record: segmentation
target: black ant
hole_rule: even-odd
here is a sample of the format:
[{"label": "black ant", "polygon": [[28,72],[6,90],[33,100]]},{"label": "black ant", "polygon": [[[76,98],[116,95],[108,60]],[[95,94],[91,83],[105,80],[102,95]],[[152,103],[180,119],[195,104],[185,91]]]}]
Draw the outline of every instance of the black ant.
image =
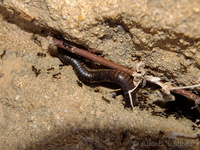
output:
[{"label": "black ant", "polygon": [[41,73],[41,69],[36,69],[33,65],[32,67],[32,71],[35,72],[36,76],[36,77]]}]

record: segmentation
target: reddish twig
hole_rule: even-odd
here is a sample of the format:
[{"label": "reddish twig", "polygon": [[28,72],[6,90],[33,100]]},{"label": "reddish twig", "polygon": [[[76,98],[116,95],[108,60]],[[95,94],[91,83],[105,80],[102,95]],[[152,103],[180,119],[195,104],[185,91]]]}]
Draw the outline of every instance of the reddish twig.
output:
[{"label": "reddish twig", "polygon": [[89,52],[90,51],[87,51],[83,49],[81,49],[71,45],[67,45],[67,43],[64,44],[63,41],[59,40],[55,38],[52,39],[56,46],[57,46],[70,52],[86,58],[93,61],[97,62],[102,65],[106,66],[106,67],[115,69],[126,73],[130,75],[131,76],[133,72],[133,70],[127,68],[121,65],[115,64],[115,63],[108,60],[104,58]]},{"label": "reddish twig", "polygon": [[[99,63],[100,64],[110,68],[118,70],[126,73],[131,76],[133,75],[134,71],[125,67],[121,65],[116,64],[113,62],[101,57],[83,49],[81,49],[71,45],[72,44],[65,43],[65,42],[54,37],[53,36],[52,40],[56,46],[61,48],[70,52],[86,58]],[[174,90],[170,90],[173,92],[182,95],[191,100],[194,100],[195,102],[200,101],[200,97],[197,95],[191,92],[187,91],[183,89],[176,89]],[[164,84],[164,82],[160,81],[158,81],[162,84]],[[155,84],[157,83],[152,82]],[[150,80],[149,82],[151,82]],[[159,83],[158,85],[160,85]]]}]

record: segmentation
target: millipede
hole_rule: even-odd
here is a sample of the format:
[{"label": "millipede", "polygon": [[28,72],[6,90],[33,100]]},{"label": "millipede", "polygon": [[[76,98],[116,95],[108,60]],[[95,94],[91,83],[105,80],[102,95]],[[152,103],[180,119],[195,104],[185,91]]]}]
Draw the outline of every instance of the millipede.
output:
[{"label": "millipede", "polygon": [[[57,57],[61,60],[63,64],[67,65],[71,65],[74,71],[78,77],[80,81],[84,82],[85,83],[93,83],[108,82],[115,83],[119,85],[120,85],[124,92],[124,96],[125,100],[129,100],[130,99],[128,93],[128,91],[134,88],[134,86],[132,78],[127,74],[123,72],[117,70],[111,69],[96,69],[98,70],[88,68],[84,63],[79,60],[68,55],[61,49],[58,49],[58,52]],[[134,97],[135,92],[133,92],[131,96]],[[136,105],[136,102],[133,104]]]}]

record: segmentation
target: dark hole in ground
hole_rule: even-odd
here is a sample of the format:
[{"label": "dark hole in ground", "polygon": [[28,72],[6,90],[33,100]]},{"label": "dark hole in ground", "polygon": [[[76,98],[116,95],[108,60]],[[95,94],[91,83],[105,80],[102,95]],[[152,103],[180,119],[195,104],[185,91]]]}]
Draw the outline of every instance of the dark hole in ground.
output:
[{"label": "dark hole in ground", "polygon": [[199,120],[200,118],[200,116],[198,110],[195,108],[193,108],[195,105],[194,101],[189,100],[183,96],[176,94],[174,94],[174,95],[176,99],[175,101],[168,102],[168,103],[166,107],[165,113],[174,115],[174,117],[178,119],[178,118],[185,117],[191,120],[191,121],[196,122],[198,118]]}]

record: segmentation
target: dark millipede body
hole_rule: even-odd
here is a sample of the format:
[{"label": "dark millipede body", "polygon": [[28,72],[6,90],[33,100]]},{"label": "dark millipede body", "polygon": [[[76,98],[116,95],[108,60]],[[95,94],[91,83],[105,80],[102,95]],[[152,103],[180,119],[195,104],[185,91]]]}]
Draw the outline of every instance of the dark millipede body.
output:
[{"label": "dark millipede body", "polygon": [[[110,82],[119,84],[122,88],[124,92],[125,100],[129,100],[130,99],[128,93],[128,91],[134,88],[134,85],[132,80],[130,76],[123,72],[111,69],[100,69],[96,70],[90,69],[82,62],[65,54],[63,54],[59,53],[58,56],[61,61],[66,65],[68,64],[72,66],[76,74],[81,81],[87,83],[93,83],[106,82]],[[134,100],[134,96],[132,92],[132,97]]]}]

